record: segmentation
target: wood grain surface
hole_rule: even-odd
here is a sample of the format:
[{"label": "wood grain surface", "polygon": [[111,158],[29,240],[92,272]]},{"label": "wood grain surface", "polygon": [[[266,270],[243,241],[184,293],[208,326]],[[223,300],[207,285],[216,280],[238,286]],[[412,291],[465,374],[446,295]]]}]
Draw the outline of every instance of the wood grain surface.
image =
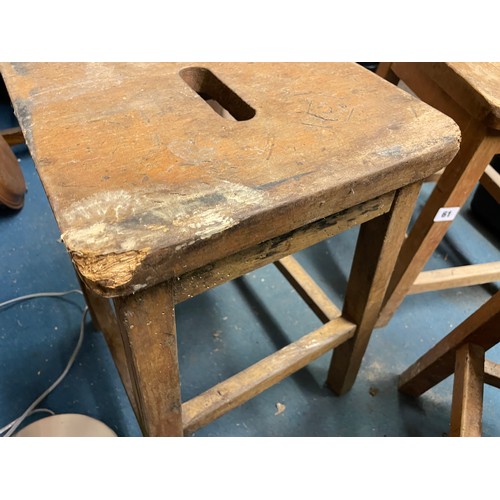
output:
[{"label": "wood grain surface", "polygon": [[432,63],[418,63],[419,68],[427,74],[448,94],[456,101],[461,103],[468,113],[476,119],[484,122],[493,129],[500,130],[500,62],[434,62]]},{"label": "wood grain surface", "polygon": [[[0,67],[24,135],[50,201],[64,241],[84,282],[98,293],[130,293],[184,273],[337,212],[426,177],[445,166],[457,152],[460,132],[452,120],[355,63],[205,63],[202,71],[197,63],[2,63]],[[232,120],[215,112],[204,100],[220,100],[237,118]]]}]

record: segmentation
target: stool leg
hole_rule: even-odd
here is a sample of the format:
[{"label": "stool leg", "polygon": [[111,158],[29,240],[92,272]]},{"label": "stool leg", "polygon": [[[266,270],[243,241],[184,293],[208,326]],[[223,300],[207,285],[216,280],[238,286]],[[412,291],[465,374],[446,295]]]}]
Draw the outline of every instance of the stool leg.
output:
[{"label": "stool leg", "polygon": [[91,290],[80,280],[81,286],[95,329],[102,332],[109,348],[132,407],[137,416],[138,411],[129,371],[122,338],[116,317],[113,308],[109,299],[98,295]]},{"label": "stool leg", "polygon": [[463,135],[463,142],[458,154],[446,169],[430,196],[403,245],[385,298],[383,310],[377,323],[378,328],[387,324],[405,297],[417,277],[443,238],[451,222],[434,222],[434,218],[439,209],[443,207],[461,207],[479,180],[489,162],[498,148],[498,140],[488,135],[486,130],[479,124],[471,123]]},{"label": "stool leg", "polygon": [[395,261],[418,196],[421,184],[417,183],[402,189],[397,193],[390,212],[363,224],[361,227],[344,302],[343,317],[357,325],[355,336],[334,350],[327,381],[328,385],[339,395],[345,393],[352,387],[358,372],[373,329],[380,312],[382,302]]},{"label": "stool leg", "polygon": [[431,348],[401,374],[399,381],[399,390],[416,398],[442,381],[453,373],[456,360],[456,353],[460,346],[468,343],[482,346],[485,351],[500,342],[500,291],[494,295],[477,310]]},{"label": "stool leg", "polygon": [[484,374],[485,350],[482,346],[470,343],[466,343],[458,348],[456,352],[455,372],[454,379],[451,416],[450,435],[454,437],[480,437],[482,433],[483,382]]},{"label": "stool leg", "polygon": [[137,418],[145,436],[179,436],[183,435],[181,409],[181,398],[179,376],[173,295],[171,281],[128,296],[114,299],[115,308],[123,339],[127,361],[138,408]]},{"label": "stool leg", "polygon": [[108,332],[118,331],[117,326],[116,319],[112,308],[109,299],[98,295],[85,285],[85,284],[79,277],[79,283],[85,299],[95,330],[105,333],[105,329]]}]

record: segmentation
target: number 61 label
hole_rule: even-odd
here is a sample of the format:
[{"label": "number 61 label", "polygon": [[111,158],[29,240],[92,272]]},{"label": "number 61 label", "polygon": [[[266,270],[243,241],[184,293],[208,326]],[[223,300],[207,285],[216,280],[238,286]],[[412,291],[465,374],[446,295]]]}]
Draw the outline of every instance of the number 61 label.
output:
[{"label": "number 61 label", "polygon": [[454,220],[460,209],[460,207],[442,207],[444,208],[440,208],[434,218],[434,222],[441,222],[450,221]]}]

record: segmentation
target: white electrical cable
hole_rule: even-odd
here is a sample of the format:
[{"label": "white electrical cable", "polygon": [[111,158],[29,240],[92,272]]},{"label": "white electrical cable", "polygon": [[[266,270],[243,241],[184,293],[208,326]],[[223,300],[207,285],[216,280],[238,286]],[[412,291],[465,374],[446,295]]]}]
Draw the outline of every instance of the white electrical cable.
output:
[{"label": "white electrical cable", "polygon": [[[44,412],[49,413],[52,417],[56,413],[49,409],[45,408],[36,408],[30,412],[28,416],[30,416],[36,413],[40,413]],[[6,436],[1,436],[3,434],[13,426],[17,419],[16,419],[2,428],[0,430],[0,437],[8,437]]]},{"label": "white electrical cable", "polygon": [[[45,409],[37,409],[36,406],[52,392],[57,387],[67,374],[72,366],[79,352],[83,342],[84,336],[85,319],[88,312],[88,307],[85,307],[82,316],[80,328],[80,332],[77,344],[65,368],[61,374],[52,385],[41,394],[36,400],[32,402],[22,415],[0,429],[0,435],[5,434],[3,437],[11,437],[25,419],[34,413],[44,411],[54,414],[51,410]],[[64,292],[47,292],[31,294],[16,298],[0,303],[0,308],[4,307],[8,305],[33,298],[44,297],[58,297],[74,293],[82,294],[81,290],[72,290]]]},{"label": "white electrical cable", "polygon": [[26,295],[19,297],[0,303],[0,308],[15,303],[23,301],[34,298],[45,297],[58,297],[74,293],[77,293],[83,295],[81,290],[74,289],[69,291],[61,292],[45,292],[37,293]]}]

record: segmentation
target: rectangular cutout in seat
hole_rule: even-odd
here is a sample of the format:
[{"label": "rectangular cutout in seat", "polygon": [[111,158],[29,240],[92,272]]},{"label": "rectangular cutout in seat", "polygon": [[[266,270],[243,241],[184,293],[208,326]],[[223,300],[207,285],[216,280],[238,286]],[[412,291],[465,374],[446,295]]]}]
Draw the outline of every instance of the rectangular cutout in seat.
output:
[{"label": "rectangular cutout in seat", "polygon": [[179,74],[186,84],[200,96],[218,115],[228,118],[227,113],[237,121],[244,121],[249,120],[255,116],[256,111],[215,75],[209,69],[201,67],[189,67],[181,70]]}]

